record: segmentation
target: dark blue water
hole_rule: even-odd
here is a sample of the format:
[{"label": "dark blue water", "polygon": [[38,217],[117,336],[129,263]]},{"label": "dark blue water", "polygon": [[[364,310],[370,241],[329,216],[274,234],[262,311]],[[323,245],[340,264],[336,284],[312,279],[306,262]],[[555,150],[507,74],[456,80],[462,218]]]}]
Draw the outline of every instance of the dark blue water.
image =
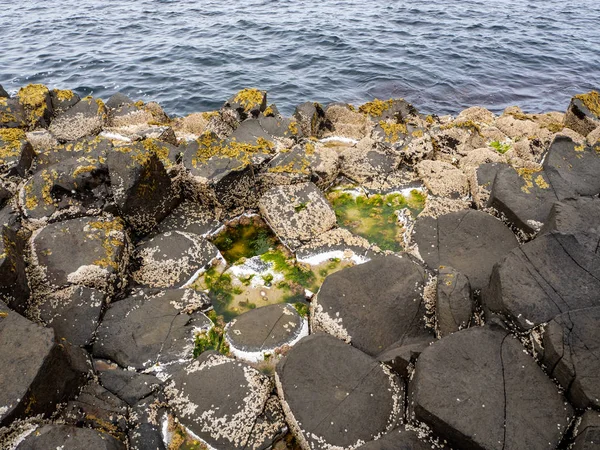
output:
[{"label": "dark blue water", "polygon": [[527,0],[430,0],[426,1],[360,0],[334,1],[268,0],[214,1],[186,0],[0,0],[0,83],[11,92],[32,81],[105,98],[119,90],[136,99],[157,100],[169,113],[180,114],[217,108],[240,87],[265,88],[282,111],[289,114],[297,103],[309,100],[324,102],[337,101],[360,103],[373,98],[405,97],[424,112],[453,113],[476,103],[497,111],[516,103],[529,112],[565,109],[572,94],[600,87],[600,0]]}]

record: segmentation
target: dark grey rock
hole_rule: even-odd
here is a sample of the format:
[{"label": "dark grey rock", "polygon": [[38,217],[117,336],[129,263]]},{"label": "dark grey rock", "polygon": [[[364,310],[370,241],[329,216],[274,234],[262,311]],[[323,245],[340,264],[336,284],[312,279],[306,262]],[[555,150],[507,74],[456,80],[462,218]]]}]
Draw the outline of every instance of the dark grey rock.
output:
[{"label": "dark grey rock", "polygon": [[590,146],[579,145],[572,141],[569,137],[558,135],[552,143],[544,160],[543,167],[551,186],[559,200],[581,196],[593,196],[600,193],[600,180],[597,175],[600,171],[600,154]]},{"label": "dark grey rock", "polygon": [[126,232],[121,219],[108,217],[84,217],[51,224],[41,229],[33,238],[31,243],[32,271],[30,278],[33,288],[40,294],[73,285],[78,285],[97,289],[110,294],[124,285],[124,272],[128,263],[127,258],[128,246]]},{"label": "dark grey rock", "polygon": [[46,86],[41,84],[30,84],[19,89],[16,97],[24,108],[28,130],[32,130],[38,128],[47,128],[53,116],[53,111],[50,92]]},{"label": "dark grey rock", "polygon": [[183,359],[188,360],[192,358],[195,334],[198,330],[211,328],[212,323],[199,309],[207,307],[207,297],[191,290],[167,290],[154,295],[140,294],[111,304],[97,332],[97,338],[93,348],[93,355],[98,358],[106,358],[116,362],[122,367],[132,367],[138,369],[147,369],[157,363],[163,364]]},{"label": "dark grey rock", "polygon": [[478,166],[475,172],[475,179],[470,180],[471,193],[478,209],[486,207],[489,199],[495,178],[499,170],[507,167],[507,165],[498,163],[485,163]]},{"label": "dark grey rock", "polygon": [[228,138],[229,142],[245,143],[251,145],[257,145],[262,140],[272,141],[273,137],[263,128],[259,119],[249,119],[242,122]]},{"label": "dark grey rock", "polygon": [[600,413],[593,410],[588,410],[583,415],[580,422],[577,426],[574,432],[575,440],[572,450],[598,450],[600,447]]},{"label": "dark grey rock", "polygon": [[120,92],[117,92],[111,96],[106,102],[105,106],[110,109],[116,109],[124,105],[130,105],[134,103],[128,96]]},{"label": "dark grey rock", "polygon": [[393,371],[404,379],[408,379],[410,375],[409,365],[415,363],[421,352],[435,341],[434,337],[430,335],[423,335],[421,336],[407,337],[393,344],[377,356],[377,359],[390,367]]},{"label": "dark grey rock", "polygon": [[133,280],[141,286],[153,288],[178,288],[192,282],[200,270],[207,268],[212,261],[219,256],[218,248],[204,238],[195,234],[177,231],[162,233],[140,243],[135,250],[134,257],[140,267],[133,274]]},{"label": "dark grey rock", "polygon": [[[165,387],[165,391],[172,411],[182,424],[213,447],[225,449],[240,449],[247,448],[248,443],[259,439],[254,433],[256,424],[264,410],[272,388],[272,383],[269,378],[248,365],[209,350],[203,353],[196,359],[174,374]],[[266,435],[277,435],[279,430],[273,430]]]},{"label": "dark grey rock", "polygon": [[58,115],[64,112],[68,109],[75,105],[80,101],[80,97],[75,93],[69,90],[62,90],[54,89],[50,92],[52,108],[54,115]]},{"label": "dark grey rock", "polygon": [[600,200],[596,198],[581,198],[577,199],[568,199],[553,204],[546,222],[540,232],[540,234],[545,234],[555,232],[573,235],[582,246],[586,247],[589,251],[596,252],[600,239]]},{"label": "dark grey rock", "polygon": [[128,408],[127,404],[94,381],[92,381],[83,388],[77,398],[67,403],[66,408],[62,411],[61,416],[66,422],[75,425],[89,427],[112,435],[124,442],[127,430]]},{"label": "dark grey rock", "polygon": [[13,193],[9,186],[5,184],[0,180],[0,208],[1,210],[12,197]]},{"label": "dark grey rock", "polygon": [[16,98],[4,98],[0,97],[0,128],[16,128],[25,127],[27,123],[27,119],[25,111],[23,107]]},{"label": "dark grey rock", "polygon": [[42,298],[34,307],[30,308],[30,315],[39,316],[40,320],[54,330],[57,339],[63,339],[76,346],[86,346],[90,344],[95,334],[107,296],[104,292],[81,286],[72,286],[60,291],[56,291]]},{"label": "dark grey rock", "polygon": [[567,397],[575,407],[582,409],[591,407],[600,408],[600,326],[600,306],[597,307],[570,311],[556,316],[546,327],[543,338],[544,353],[542,361],[546,367],[550,376],[557,379],[564,388]]},{"label": "dark grey rock", "polygon": [[294,120],[281,117],[277,113],[272,117],[260,117],[259,120],[261,126],[266,133],[275,138],[292,138],[297,136],[298,131]]},{"label": "dark grey rock", "polygon": [[263,361],[265,353],[272,353],[276,348],[292,344],[303,336],[308,334],[308,325],[291,304],[275,304],[251,310],[239,316],[228,324],[226,328],[226,338],[234,355],[241,359],[246,359],[252,361]]},{"label": "dark grey rock", "polygon": [[419,253],[429,267],[436,271],[440,266],[450,266],[463,274],[469,279],[472,290],[481,289],[487,286],[492,269],[495,263],[501,260],[512,249],[518,245],[516,238],[512,232],[500,221],[484,212],[473,210],[464,210],[447,214],[437,218],[425,217],[417,219],[414,229],[413,239],[418,245]]},{"label": "dark grey rock", "polygon": [[263,411],[257,419],[252,432],[245,447],[260,450],[265,450],[272,449],[274,443],[278,440],[288,431],[283,410],[279,398],[275,395],[271,395],[267,400]]},{"label": "dark grey rock", "polygon": [[184,200],[159,224],[156,230],[157,234],[174,231],[178,231],[195,234],[204,237],[210,236],[222,227],[222,223],[215,219],[214,215],[210,209],[203,205],[189,200]]},{"label": "dark grey rock", "polygon": [[25,249],[29,235],[21,226],[18,213],[10,205],[0,211],[0,300],[6,302],[11,308],[24,313],[30,293],[26,272],[26,266],[24,257]]},{"label": "dark grey rock", "polygon": [[556,448],[567,429],[574,411],[559,393],[555,385],[524,350],[520,343],[506,331],[500,328],[476,327],[451,334],[423,351],[416,364],[415,374],[409,385],[409,399],[412,418],[426,423],[437,437],[445,440],[455,448],[512,450]]},{"label": "dark grey rock", "polygon": [[469,280],[461,273],[450,267],[445,266],[440,268],[437,283],[436,315],[437,331],[440,337],[442,337],[469,326],[474,312],[474,302],[472,296]]},{"label": "dark grey rock", "polygon": [[25,134],[22,130],[10,129],[0,129],[0,175],[24,177],[31,166],[35,155],[33,148],[27,139]]},{"label": "dark grey rock", "polygon": [[153,395],[142,400],[133,407],[131,413],[131,421],[135,423],[129,432],[129,450],[165,450],[165,446],[163,441],[161,424],[159,422],[166,413],[165,409],[160,406],[158,401]]},{"label": "dark grey rock", "polygon": [[600,306],[600,263],[598,255],[582,246],[573,235],[564,235],[552,233],[543,235],[509,253],[506,258],[495,266],[490,281],[489,287],[483,296],[484,308],[490,312],[500,314],[512,321],[520,328],[526,330],[551,320],[559,314],[578,309]]},{"label": "dark grey rock", "polygon": [[113,367],[106,370],[99,371],[99,381],[101,385],[118,397],[126,402],[132,407],[141,400],[147,397],[155,391],[162,383],[159,379],[152,375],[140,373],[134,371],[121,369],[117,367]]},{"label": "dark grey rock", "polygon": [[336,217],[332,208],[322,193],[312,182],[299,184],[273,187],[263,194],[259,202],[259,209],[263,217],[277,236],[290,248],[294,249],[334,227],[336,223]]},{"label": "dark grey rock", "polygon": [[76,158],[83,164],[89,165],[91,161],[96,164],[96,160],[105,159],[108,154],[112,152],[113,146],[110,140],[99,136],[93,137],[84,137],[75,141],[45,149],[37,154],[35,169],[39,171],[60,162]]},{"label": "dark grey rock", "polygon": [[364,264],[344,269],[328,276],[321,287],[312,305],[311,323],[312,329],[325,331],[349,343],[353,346],[370,355],[375,356],[387,349],[390,345],[413,337],[430,335],[425,326],[426,309],[422,297],[426,276],[425,271],[406,254],[401,257],[393,255],[375,258]]},{"label": "dark grey rock", "polygon": [[0,426],[6,426],[14,420],[39,414],[48,415],[54,412],[57,404],[67,400],[76,393],[83,380],[83,374],[73,368],[72,357],[65,345],[56,344],[52,330],[33,323],[6,307],[4,303],[0,302],[0,360],[2,364],[0,371]]},{"label": "dark grey rock", "polygon": [[[359,111],[369,116],[372,120],[377,122],[390,119],[400,122],[404,122],[412,116],[417,116],[418,112],[416,108],[405,100],[401,98],[399,99],[392,99],[382,102],[379,100],[362,105],[359,109]],[[375,102],[380,102],[382,105],[374,105]],[[371,106],[377,106],[374,108]]]},{"label": "dark grey rock", "polygon": [[87,97],[82,99],[73,106],[57,116],[50,125],[49,130],[60,142],[72,141],[88,135],[96,135],[100,132],[106,121],[106,114],[104,105],[99,101],[91,97]]},{"label": "dark grey rock", "polygon": [[436,441],[431,441],[428,436],[423,436],[424,432],[413,427],[404,425],[391,431],[380,439],[369,442],[357,448],[357,450],[430,450],[433,448],[442,450],[448,448]]},{"label": "dark grey rock", "polygon": [[126,445],[113,437],[106,433],[86,428],[80,428],[68,425],[44,425],[31,434],[22,442],[17,446],[17,450],[46,450],[56,448],[63,450],[80,450],[84,449],[105,450],[126,450]]},{"label": "dark grey rock", "polygon": [[155,141],[145,141],[141,143],[137,143],[129,147],[120,147],[115,151],[110,152],[106,162],[109,170],[113,195],[121,215],[133,229],[136,233],[143,234],[151,230],[175,208],[180,201],[178,186],[173,183],[159,154],[164,149],[167,154],[175,153],[177,149],[167,144],[159,144]]},{"label": "dark grey rock", "polygon": [[10,97],[6,90],[0,85],[0,98],[8,98]]},{"label": "dark grey rock", "polygon": [[261,112],[265,111],[267,107],[267,92],[251,88],[249,89],[243,89],[226,101],[221,110],[231,110],[236,113],[239,121],[243,121],[249,118],[257,118]]},{"label": "dark grey rock", "polygon": [[572,98],[565,115],[565,126],[572,129],[583,136],[586,136],[597,127],[600,126],[600,118],[597,111],[590,110],[581,97],[587,97],[590,101],[595,99],[598,103],[598,92],[592,91],[582,96],[576,96]]},{"label": "dark grey rock", "polygon": [[388,370],[377,361],[359,350],[329,335],[317,333],[304,338],[290,350],[286,357],[279,362],[276,369],[276,382],[279,396],[282,402],[288,424],[303,448],[317,449],[328,448],[354,448],[362,443],[370,441],[393,429],[402,418],[404,387]]},{"label": "dark grey rock", "polygon": [[332,124],[325,116],[325,112],[320,104],[316,102],[306,102],[296,107],[293,116],[296,119],[299,130],[299,134],[308,137],[320,137],[325,130],[332,130],[333,128]]}]

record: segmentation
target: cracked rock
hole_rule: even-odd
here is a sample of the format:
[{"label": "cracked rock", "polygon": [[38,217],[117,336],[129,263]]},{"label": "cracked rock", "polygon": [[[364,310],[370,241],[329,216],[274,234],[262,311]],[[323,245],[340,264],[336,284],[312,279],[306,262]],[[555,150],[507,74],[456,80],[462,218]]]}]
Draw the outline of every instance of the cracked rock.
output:
[{"label": "cracked rock", "polygon": [[557,379],[561,385],[565,388],[567,397],[575,407],[582,409],[591,407],[600,408],[600,329],[598,325],[600,321],[600,306],[596,307],[567,312],[556,316],[548,325],[545,330],[543,340],[544,351],[543,362],[551,376]]},{"label": "cracked rock", "polygon": [[380,439],[366,443],[358,448],[358,450],[430,450],[433,448],[440,450],[448,449],[447,447],[438,443],[431,442],[427,437],[422,437],[423,432],[409,425],[403,425],[391,431]]},{"label": "cracked rock", "polygon": [[378,438],[394,428],[402,418],[403,408],[404,387],[386,367],[363,352],[329,335],[318,333],[302,339],[276,366],[276,382],[278,391],[288,423],[303,449],[331,449],[335,448],[354,449],[367,442]]},{"label": "cracked rock", "polygon": [[573,410],[559,393],[555,385],[524,350],[520,343],[505,330],[486,327],[475,327],[452,334],[435,343],[423,351],[416,364],[415,374],[409,386],[410,413],[414,419],[425,422],[432,430],[434,434],[456,448],[501,450],[540,449],[556,448],[565,433],[573,415]]},{"label": "cracked rock", "polygon": [[593,410],[588,410],[583,415],[574,432],[575,440],[572,450],[597,450],[600,443],[600,413]]},{"label": "cracked rock", "polygon": [[484,306],[488,311],[501,314],[516,324],[520,329],[527,330],[551,320],[559,314],[578,309],[600,306],[600,256],[582,246],[574,235],[552,233],[542,235],[510,252],[503,261],[494,266],[489,285],[483,296]]},{"label": "cracked rock", "polygon": [[126,368],[147,369],[156,364],[164,365],[175,361],[192,359],[195,333],[203,329],[208,330],[213,324],[200,310],[209,304],[206,295],[183,289],[163,291],[153,295],[143,293],[111,304],[97,332],[97,337],[92,353],[97,358],[107,358]]},{"label": "cracked rock", "polygon": [[469,281],[464,275],[452,268],[447,266],[440,268],[437,283],[436,317],[437,331],[440,338],[469,326],[474,310],[474,303]]},{"label": "cracked rock", "polygon": [[222,227],[222,223],[215,219],[211,210],[205,206],[189,200],[184,200],[159,224],[156,230],[157,234],[173,231],[179,231],[193,234],[204,237],[207,237],[213,234]]},{"label": "cracked rock", "polygon": [[133,406],[141,400],[147,397],[155,391],[162,383],[159,379],[152,375],[128,370],[124,370],[115,365],[97,371],[100,384],[109,391],[132,406]]},{"label": "cracked rock", "polygon": [[545,234],[555,232],[573,235],[581,245],[593,252],[597,251],[600,240],[600,200],[596,198],[581,198],[577,199],[569,199],[554,203],[546,222],[539,234]]},{"label": "cracked rock", "polygon": [[371,356],[376,356],[393,344],[415,336],[424,336],[430,334],[425,328],[425,305],[422,299],[422,295],[426,277],[424,270],[406,254],[400,258],[394,255],[375,258],[364,264],[344,269],[328,276],[325,280],[311,306],[312,311],[311,320],[312,329],[324,331],[348,343]]},{"label": "cracked rock", "polygon": [[469,279],[472,289],[477,290],[487,286],[494,264],[499,261],[512,249],[518,245],[516,237],[502,222],[486,213],[474,210],[464,210],[443,215],[436,219],[429,217],[417,218],[412,239],[418,246],[419,253],[425,262],[431,269],[436,270],[441,266],[450,266],[462,273]]},{"label": "cracked rock", "polygon": [[[259,419],[264,410],[272,388],[272,381],[250,366],[212,351],[203,353],[196,359],[176,372],[166,386],[165,391],[172,411],[182,424],[214,448],[224,449],[265,448],[253,444],[266,439],[259,439],[254,432]],[[271,432],[272,437],[279,434]]]}]

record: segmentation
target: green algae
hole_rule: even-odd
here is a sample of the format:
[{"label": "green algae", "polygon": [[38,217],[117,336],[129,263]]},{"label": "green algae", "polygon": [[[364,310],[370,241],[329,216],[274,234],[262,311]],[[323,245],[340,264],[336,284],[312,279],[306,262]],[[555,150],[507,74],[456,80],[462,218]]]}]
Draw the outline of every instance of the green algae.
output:
[{"label": "green algae", "polygon": [[216,237],[213,242],[228,263],[233,264],[243,258],[249,258],[266,253],[269,249],[277,244],[277,240],[273,234],[263,221],[256,217],[251,218],[244,218],[226,226],[225,230]]},{"label": "green algae", "polygon": [[380,249],[396,252],[403,250],[402,239],[403,227],[398,223],[397,212],[403,209],[408,209],[414,218],[424,209],[425,195],[414,188],[407,197],[398,193],[383,195],[377,194],[368,196],[364,195],[357,196],[343,190],[332,190],[327,196],[336,214],[338,224],[342,227],[347,229],[355,234],[363,237],[373,244],[377,245]]},{"label": "green algae", "polygon": [[511,145],[508,143],[503,143],[499,141],[493,141],[488,144],[494,149],[494,150],[500,154],[504,154],[511,149]]},{"label": "green algae", "polygon": [[222,316],[218,316],[214,311],[208,313],[209,318],[212,320],[214,325],[208,330],[204,330],[196,334],[194,341],[193,357],[195,358],[206,351],[213,350],[223,354],[224,355],[228,355],[230,351],[229,346],[224,336],[224,331],[225,323]]}]

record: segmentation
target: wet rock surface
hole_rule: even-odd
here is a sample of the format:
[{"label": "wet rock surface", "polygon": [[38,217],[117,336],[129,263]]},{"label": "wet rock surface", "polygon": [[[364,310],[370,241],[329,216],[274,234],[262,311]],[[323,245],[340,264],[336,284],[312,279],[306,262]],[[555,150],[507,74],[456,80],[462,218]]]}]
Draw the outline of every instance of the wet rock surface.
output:
[{"label": "wet rock surface", "polygon": [[469,448],[478,449],[596,448],[599,438],[598,404],[600,279],[598,253],[600,237],[598,92],[577,95],[564,113],[529,114],[513,106],[498,115],[477,106],[453,116],[424,115],[403,99],[375,100],[362,105],[302,103],[291,117],[284,117],[263,91],[254,88],[237,91],[220,109],[170,118],[159,105],[116,94],[106,102],[37,84],[23,87],[13,98],[0,88],[0,448],[80,448],[157,450],[222,449],[288,450]]}]

